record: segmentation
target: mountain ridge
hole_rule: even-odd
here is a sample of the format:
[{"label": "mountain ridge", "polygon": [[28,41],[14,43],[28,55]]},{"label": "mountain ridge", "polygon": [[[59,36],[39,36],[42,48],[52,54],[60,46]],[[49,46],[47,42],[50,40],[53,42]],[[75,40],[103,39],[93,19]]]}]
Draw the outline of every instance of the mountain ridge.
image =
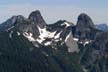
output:
[{"label": "mountain ridge", "polygon": [[108,25],[104,23],[102,24],[97,24],[96,27],[97,28],[101,30],[106,32],[107,30],[108,32]]},{"label": "mountain ridge", "polygon": [[[107,67],[107,62],[108,56],[107,58],[108,38],[108,32],[105,32],[96,28],[95,25],[92,20],[87,14],[83,13],[78,16],[78,20],[76,25],[75,25],[72,23],[65,20],[60,20],[55,23],[48,25],[50,24],[47,24],[41,15],[40,11],[38,10],[36,10],[31,13],[28,18],[26,18],[20,15],[18,16],[14,16],[5,22],[0,25],[0,69],[1,67],[0,71],[3,72],[13,72],[36,72],[34,71],[41,72],[88,72],[86,71],[93,72],[107,72],[108,68]],[[11,65],[9,64],[12,63],[12,65],[10,68],[7,64]],[[103,64],[103,60],[104,58],[104,62]],[[4,67],[3,65],[4,63]]]}]

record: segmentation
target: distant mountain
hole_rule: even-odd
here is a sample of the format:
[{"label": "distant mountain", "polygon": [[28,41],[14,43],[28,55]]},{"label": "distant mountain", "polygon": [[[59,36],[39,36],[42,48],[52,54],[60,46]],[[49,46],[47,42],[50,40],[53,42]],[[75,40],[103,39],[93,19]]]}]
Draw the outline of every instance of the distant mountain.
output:
[{"label": "distant mountain", "polygon": [[100,24],[96,25],[96,27],[97,28],[103,31],[108,31],[108,25],[106,24]]},{"label": "distant mountain", "polygon": [[108,32],[106,32],[102,30],[97,28],[97,27],[93,22],[91,18],[86,14],[83,13],[78,16],[78,20],[76,25],[71,22],[69,22],[65,20],[60,20],[52,24],[47,24],[41,14],[39,10],[37,10],[32,12],[31,12],[28,18],[23,17],[22,15],[14,16],[9,19],[0,25],[0,72],[107,72],[108,70]]}]

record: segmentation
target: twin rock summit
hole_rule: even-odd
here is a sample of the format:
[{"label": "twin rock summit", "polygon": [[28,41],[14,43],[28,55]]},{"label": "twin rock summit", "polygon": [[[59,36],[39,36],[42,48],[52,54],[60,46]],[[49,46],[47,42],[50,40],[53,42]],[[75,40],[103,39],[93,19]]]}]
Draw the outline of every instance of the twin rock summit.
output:
[{"label": "twin rock summit", "polygon": [[40,11],[38,10],[36,10],[31,13],[28,18],[23,17],[22,15],[14,16],[13,16],[9,19],[0,25],[0,72],[108,72],[108,32],[105,32],[97,28],[96,27],[91,18],[87,15],[83,13],[78,16],[78,19],[77,24],[74,24],[65,20],[60,20],[52,24],[47,24],[41,15]]}]

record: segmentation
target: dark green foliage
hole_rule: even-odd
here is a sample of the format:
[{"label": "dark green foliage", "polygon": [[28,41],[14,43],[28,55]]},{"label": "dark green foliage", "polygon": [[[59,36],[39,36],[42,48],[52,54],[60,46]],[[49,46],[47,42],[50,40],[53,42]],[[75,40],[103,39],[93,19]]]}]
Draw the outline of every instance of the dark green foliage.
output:
[{"label": "dark green foliage", "polygon": [[9,36],[9,33],[8,32],[4,32],[0,34],[0,72],[83,72],[80,65],[78,61],[78,54],[76,53],[68,53],[66,49],[67,49],[67,46],[64,44],[63,46],[59,46],[59,42],[58,44],[58,48],[57,50],[52,48],[51,46],[46,47],[44,46],[40,46],[40,48],[35,47],[22,35],[18,36],[17,33],[18,32],[14,32],[13,31],[11,39]]},{"label": "dark green foliage", "polygon": [[88,45],[86,45],[80,52],[80,61],[81,65],[85,67],[88,71],[89,72],[107,72],[108,70],[108,57],[106,52],[103,53],[101,50],[98,50],[91,46],[93,45],[90,44]]}]

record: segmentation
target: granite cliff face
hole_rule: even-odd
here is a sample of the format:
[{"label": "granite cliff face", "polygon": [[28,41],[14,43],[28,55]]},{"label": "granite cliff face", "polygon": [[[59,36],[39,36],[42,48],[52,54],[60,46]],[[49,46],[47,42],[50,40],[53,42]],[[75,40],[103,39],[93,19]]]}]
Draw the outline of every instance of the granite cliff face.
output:
[{"label": "granite cliff face", "polygon": [[[91,72],[107,72],[107,64],[106,60],[108,59],[107,54],[108,54],[107,51],[108,45],[107,47],[108,39],[108,33],[96,28],[93,22],[89,16],[85,14],[80,14],[78,18],[77,24],[74,30],[74,36],[80,40],[78,42],[81,54],[80,57],[80,62],[85,68],[86,69],[90,71]],[[104,64],[102,64],[103,62],[101,61],[105,61]]]},{"label": "granite cliff face", "polygon": [[55,23],[51,24],[47,24],[44,20],[39,10],[36,10],[31,13],[28,18],[26,18],[20,15],[12,17],[5,22],[0,25],[0,72],[88,72],[86,71],[93,72],[107,72],[108,70],[108,61],[107,63],[108,57],[108,33],[96,28],[92,20],[88,15],[83,13],[78,16],[78,20],[76,25],[75,25],[72,23],[65,20],[60,20]]},{"label": "granite cliff face", "polygon": [[46,23],[41,15],[40,11],[38,10],[36,11],[35,11],[30,14],[28,19],[34,23],[35,24],[36,24],[41,28],[45,28],[46,24]]},{"label": "granite cliff face", "polygon": [[[93,22],[89,16],[83,13],[79,15],[78,18],[77,24],[76,27],[76,34],[75,32],[76,36],[77,37],[83,40],[88,38],[91,39],[95,39],[93,37],[94,37],[96,33],[95,32],[96,31],[95,26]],[[94,31],[94,32],[92,31],[93,29]],[[92,35],[93,35],[93,36],[92,36]]]}]

